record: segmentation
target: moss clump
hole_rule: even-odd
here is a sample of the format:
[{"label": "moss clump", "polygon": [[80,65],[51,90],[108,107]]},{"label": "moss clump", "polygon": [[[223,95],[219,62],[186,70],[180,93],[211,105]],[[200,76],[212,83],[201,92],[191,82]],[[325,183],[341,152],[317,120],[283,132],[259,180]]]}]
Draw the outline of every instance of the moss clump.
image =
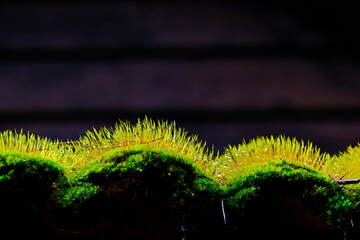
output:
[{"label": "moss clump", "polygon": [[151,146],[157,146],[181,154],[183,158],[191,159],[191,164],[195,165],[209,173],[213,171],[214,167],[208,163],[213,159],[213,152],[208,150],[203,142],[200,141],[196,135],[189,136],[186,131],[180,128],[176,128],[175,122],[160,121],[156,122],[150,119],[146,118],[143,120],[139,120],[134,126],[127,122],[121,122],[116,124],[114,128],[108,128],[104,127],[99,130],[87,131],[84,136],[81,136],[78,141],[72,141],[67,145],[74,150],[73,159],[73,166],[78,173],[82,167],[84,167],[91,161],[100,157],[113,149],[125,148],[136,145]]},{"label": "moss clump", "polygon": [[[169,239],[182,236],[181,226],[186,225],[199,229],[204,222],[213,224],[215,217],[211,214],[204,214],[201,210],[213,208],[217,198],[218,184],[200,168],[193,164],[193,160],[185,158],[181,153],[155,145],[134,145],[128,147],[111,150],[96,160],[90,161],[78,174],[73,180],[72,186],[65,191],[59,199],[63,207],[72,209],[72,212],[84,213],[91,215],[107,217],[107,221],[114,221],[118,224],[116,228],[120,236],[128,237],[126,231],[129,227],[137,226],[138,230],[137,235],[145,235],[149,232],[161,231],[155,234],[163,234],[166,228]],[[139,226],[140,223],[148,226]]]},{"label": "moss clump", "polygon": [[253,215],[259,216],[262,212],[258,210],[256,204],[261,204],[260,200],[269,199],[269,197],[279,195],[291,195],[301,201],[305,207],[313,212],[318,221],[322,221],[334,230],[344,230],[346,226],[350,224],[352,220],[356,218],[358,211],[356,208],[356,203],[359,199],[355,198],[353,193],[337,185],[326,175],[314,169],[295,163],[289,163],[285,160],[280,162],[275,161],[248,167],[241,174],[235,175],[230,179],[226,186],[226,201],[230,208],[237,212],[236,216],[255,219]]},{"label": "moss clump", "polygon": [[217,159],[219,181],[226,181],[227,178],[232,175],[232,172],[239,172],[246,167],[251,165],[265,163],[271,160],[281,160],[285,159],[289,162],[294,162],[309,166],[319,171],[326,172],[324,163],[330,159],[330,155],[326,153],[321,153],[319,149],[310,142],[306,143],[303,141],[299,141],[295,138],[291,138],[283,136],[272,137],[260,137],[250,140],[248,143],[244,141],[243,143],[236,146],[229,146],[223,154]]},{"label": "moss clump", "polygon": [[[174,197],[178,200],[179,204],[183,204],[184,198],[195,196],[200,191],[214,191],[219,187],[216,187],[215,181],[202,170],[197,167],[193,164],[191,159],[187,159],[177,152],[158,146],[136,145],[125,148],[120,148],[109,151],[98,159],[89,162],[77,175],[73,180],[75,183],[90,182],[102,188],[103,192],[106,185],[123,178],[146,178],[143,182],[155,188],[159,186],[164,186],[162,190],[167,195]],[[164,178],[160,182],[156,182],[155,177]]]},{"label": "moss clump", "polygon": [[[306,144],[295,139],[291,139],[281,136],[276,138],[258,138],[234,147],[230,146],[224,154],[218,159],[219,165],[218,171],[226,197],[225,197],[229,210],[229,214],[234,226],[244,230],[248,233],[257,229],[261,232],[267,232],[276,235],[289,229],[300,236],[308,238],[310,236],[333,236],[334,232],[341,235],[358,218],[359,212],[356,206],[359,199],[353,191],[339,186],[328,176],[329,166],[328,161],[334,161],[328,154],[322,154],[318,148],[310,143]],[[279,230],[279,225],[283,226]]]},{"label": "moss clump", "polygon": [[[77,236],[92,237],[116,234],[125,238],[156,239],[161,235],[166,236],[170,239],[183,234],[181,229],[186,227],[198,230],[209,223],[214,224],[214,216],[209,209],[215,206],[219,197],[217,193],[219,186],[209,173],[215,168],[211,163],[213,153],[205,148],[205,144],[197,140],[197,136],[188,136],[184,130],[175,128],[175,124],[162,121],[155,122],[146,118],[134,125],[127,122],[120,122],[114,129],[104,128],[97,130],[89,131],[77,141],[62,142],[39,138],[32,135],[7,131],[0,135],[0,150],[12,154],[26,154],[34,158],[34,161],[16,159],[15,163],[19,165],[23,163],[34,168],[42,163],[37,157],[47,157],[49,164],[57,164],[62,167],[61,181],[55,182],[50,189],[50,195],[43,197],[47,202],[42,212],[35,210],[48,226],[56,231],[73,237]],[[12,172],[0,174],[2,179],[8,179]],[[49,173],[40,171],[36,172],[45,177]],[[209,214],[202,214],[204,209],[209,210]]]},{"label": "moss clump", "polygon": [[322,239],[342,238],[343,231],[349,236],[359,236],[357,229],[360,222],[358,185],[340,186],[330,178],[329,174],[336,179],[349,178],[360,178],[359,167],[360,152],[359,147],[351,148],[337,156],[331,157],[312,144],[284,137],[262,137],[234,146],[229,146],[223,154],[215,156],[196,136],[188,136],[184,130],[176,128],[175,124],[164,121],[155,121],[145,118],[132,125],[128,122],[120,122],[113,128],[103,128],[87,132],[76,141],[54,141],[32,135],[7,131],[0,133],[0,230],[7,233],[16,232],[18,228],[25,228],[28,235],[46,239],[69,237],[73,239],[86,238],[112,238],[116,236],[123,239],[215,239],[275,237],[279,239],[299,238]]},{"label": "moss clump", "polygon": [[57,163],[43,158],[23,153],[0,153],[0,219],[0,227],[2,234],[16,238],[20,236],[25,232],[31,235],[32,234],[40,236],[43,234],[49,233],[50,229],[44,222],[39,213],[44,211],[53,207],[53,201],[59,188],[66,180],[63,167]]},{"label": "moss clump", "polygon": [[[31,156],[27,154],[15,153],[0,153],[0,182],[1,192],[7,191],[14,194],[18,193],[23,195],[32,200],[43,200],[39,196],[49,195],[53,188],[55,188],[64,181],[64,170],[62,166],[55,162],[45,159],[41,157]],[[3,198],[11,196],[12,194],[7,195],[3,193],[0,197]]]}]

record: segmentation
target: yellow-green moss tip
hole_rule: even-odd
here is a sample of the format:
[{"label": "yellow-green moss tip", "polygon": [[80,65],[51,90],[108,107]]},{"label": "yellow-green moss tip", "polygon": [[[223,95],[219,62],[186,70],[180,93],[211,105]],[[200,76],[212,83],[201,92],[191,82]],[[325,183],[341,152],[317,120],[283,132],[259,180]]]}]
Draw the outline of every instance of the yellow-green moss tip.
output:
[{"label": "yellow-green moss tip", "polygon": [[209,164],[213,159],[213,152],[206,148],[205,142],[199,141],[197,135],[188,136],[187,132],[180,128],[176,128],[175,122],[168,123],[167,121],[160,120],[156,122],[146,117],[142,120],[139,119],[137,123],[133,125],[128,122],[118,122],[113,129],[104,127],[98,130],[88,131],[76,141],[70,141],[62,142],[58,140],[53,141],[47,138],[42,138],[38,136],[31,134],[18,133],[14,131],[8,131],[0,132],[0,152],[17,153],[25,153],[33,156],[37,156],[57,162],[63,166],[68,174],[73,175],[93,160],[97,159],[109,151],[118,148],[126,148],[137,145],[141,145],[154,146],[170,150],[184,157],[184,159],[191,159],[193,164],[199,167],[207,172],[211,172],[213,167]]},{"label": "yellow-green moss tip", "polygon": [[310,142],[306,143],[303,140],[299,141],[295,138],[291,138],[283,136],[276,137],[272,136],[270,137],[260,137],[250,140],[247,144],[245,141],[237,146],[230,146],[226,149],[225,153],[218,158],[217,165],[218,178],[223,178],[231,175],[233,171],[241,171],[243,168],[253,164],[257,164],[266,162],[270,160],[274,161],[281,160],[285,160],[289,162],[293,162],[300,163],[323,172],[325,163],[330,157],[330,155],[326,153],[321,153],[319,148],[315,146]]},{"label": "yellow-green moss tip", "polygon": [[333,174],[331,175],[336,179],[350,179],[354,178],[359,179],[360,177],[360,143],[355,147],[353,147],[349,146],[345,152],[342,152],[337,155],[333,156],[333,157],[330,162],[329,160],[326,165],[328,169],[329,174]]},{"label": "yellow-green moss tip", "polygon": [[187,159],[192,159],[194,164],[198,165],[206,171],[210,171],[208,162],[213,159],[213,151],[207,150],[205,142],[199,141],[197,135],[188,136],[187,132],[180,128],[177,128],[174,122],[169,123],[165,121],[160,120],[156,122],[150,119],[146,118],[142,120],[139,119],[137,123],[133,125],[128,122],[120,122],[113,128],[108,128],[104,127],[99,130],[88,131],[76,141],[69,142],[74,152],[74,160],[77,166],[81,168],[82,167],[92,160],[97,159],[109,151],[116,148],[125,148],[136,145],[141,145],[156,146],[171,150]]},{"label": "yellow-green moss tip", "polygon": [[6,130],[8,131],[0,132],[0,152],[15,153],[25,153],[31,156],[37,156],[42,157],[46,159],[59,160],[60,162],[61,156],[60,151],[58,147],[58,141],[52,141],[47,138],[42,138],[33,134],[28,134],[30,133],[24,134],[21,130],[19,134],[15,131]]}]

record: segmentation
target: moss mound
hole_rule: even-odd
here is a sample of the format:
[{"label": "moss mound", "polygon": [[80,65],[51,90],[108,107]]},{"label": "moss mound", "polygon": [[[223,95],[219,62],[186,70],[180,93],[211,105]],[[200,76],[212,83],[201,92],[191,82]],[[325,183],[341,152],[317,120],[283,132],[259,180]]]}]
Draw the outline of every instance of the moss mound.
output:
[{"label": "moss mound", "polygon": [[58,186],[62,185],[66,180],[63,167],[52,161],[40,157],[32,156],[22,153],[0,153],[0,219],[0,223],[2,234],[16,238],[25,232],[31,235],[47,235],[51,230],[43,221],[41,214],[45,209],[49,209],[53,207],[53,201],[58,191]]},{"label": "moss mound", "polygon": [[282,136],[267,138],[263,136],[235,146],[229,146],[222,155],[215,156],[196,136],[188,136],[184,130],[175,128],[175,124],[162,121],[155,122],[146,118],[133,125],[122,121],[113,128],[104,128],[87,132],[76,141],[54,141],[32,135],[7,131],[0,133],[0,230],[5,233],[18,238],[21,233],[40,239],[187,239],[231,239],[235,238],[260,239],[273,237],[279,239],[357,239],[360,234],[358,228],[360,221],[358,184],[342,185],[342,179],[359,178],[359,147],[349,148],[347,152],[334,157],[322,152],[314,145]]},{"label": "moss mound", "polygon": [[72,214],[76,213],[76,217],[96,220],[111,226],[105,234],[117,235],[127,239],[180,239],[183,233],[181,228],[185,226],[199,230],[204,222],[214,222],[212,214],[202,214],[202,210],[214,208],[219,186],[215,181],[202,170],[192,164],[192,160],[185,158],[177,152],[157,146],[135,145],[130,147],[111,150],[96,160],[89,162],[87,166],[82,169],[70,184],[69,188],[65,189],[58,199],[62,206],[61,210],[68,209]]},{"label": "moss mound", "polygon": [[320,153],[319,149],[310,142],[306,144],[301,141],[280,136],[271,138],[262,137],[234,146],[230,146],[219,159],[218,175],[225,193],[229,216],[229,221],[233,229],[238,229],[236,234],[250,236],[255,232],[265,234],[258,237],[271,236],[283,239],[296,236],[300,239],[305,238],[315,239],[319,238],[342,239],[345,232],[348,236],[353,229],[354,222],[358,222],[359,212],[357,206],[359,199],[352,185],[347,188],[340,186],[328,175],[334,171],[333,166],[336,166],[335,158],[326,153]]},{"label": "moss mound", "polygon": [[[209,173],[213,167],[209,163],[212,159],[212,153],[206,149],[204,144],[197,140],[197,136],[188,136],[182,129],[175,129],[175,123],[159,122],[146,119],[134,125],[124,122],[111,129],[104,128],[99,131],[88,132],[77,141],[60,142],[9,131],[0,134],[0,149],[4,156],[1,165],[0,177],[2,185],[1,198],[3,208],[14,199],[19,200],[15,207],[19,209],[19,215],[14,215],[14,220],[23,217],[24,209],[29,209],[29,216],[23,225],[32,218],[38,218],[36,225],[43,226],[41,232],[53,238],[94,239],[103,238],[110,239],[116,236],[126,239],[182,239],[186,230],[188,236],[208,232],[204,227],[217,226],[217,217],[212,213],[218,199],[219,185]],[[18,194],[18,190],[35,198],[41,207],[34,207],[33,200],[26,201]],[[34,228],[30,223],[27,233]],[[31,235],[42,238],[34,231]],[[14,223],[14,228],[23,228]],[[0,225],[1,229],[6,229],[6,225]],[[45,155],[50,160],[43,160]],[[10,210],[6,216],[12,214]],[[204,215],[204,210],[209,212]]]},{"label": "moss mound", "polygon": [[290,163],[285,160],[281,161],[273,161],[248,167],[240,174],[232,176],[226,186],[226,199],[229,215],[229,222],[235,226],[241,226],[241,235],[251,236],[255,232],[264,233],[265,235],[272,236],[282,239],[286,239],[293,235],[298,239],[303,238],[314,239],[321,238],[334,239],[341,238],[345,229],[350,228],[352,223],[356,220],[359,213],[356,207],[356,202],[360,200],[350,191],[335,184],[330,177],[314,169],[295,163]]}]

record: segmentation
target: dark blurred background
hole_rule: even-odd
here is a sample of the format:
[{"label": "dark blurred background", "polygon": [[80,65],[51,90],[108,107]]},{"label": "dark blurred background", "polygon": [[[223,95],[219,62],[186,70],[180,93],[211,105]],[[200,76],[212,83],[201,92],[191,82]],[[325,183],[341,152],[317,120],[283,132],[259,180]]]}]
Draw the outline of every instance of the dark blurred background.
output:
[{"label": "dark blurred background", "polygon": [[325,151],[332,153],[345,150],[347,146],[357,144],[360,140],[360,89],[359,22],[357,8],[342,2],[324,4],[316,1],[217,1],[72,1],[0,1],[0,130],[15,129],[53,138],[74,139],[93,127],[112,126],[120,119],[135,122],[146,115],[154,119],[176,120],[177,126],[183,128],[221,151],[229,144],[237,144],[255,137],[283,134],[288,136],[311,141]]}]

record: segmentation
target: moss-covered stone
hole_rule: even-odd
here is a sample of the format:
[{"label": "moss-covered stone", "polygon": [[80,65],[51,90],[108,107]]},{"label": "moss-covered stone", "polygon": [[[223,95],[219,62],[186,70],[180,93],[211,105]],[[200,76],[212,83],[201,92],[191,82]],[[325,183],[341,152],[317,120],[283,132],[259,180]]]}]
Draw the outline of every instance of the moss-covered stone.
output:
[{"label": "moss-covered stone", "polygon": [[25,233],[30,235],[35,234],[40,237],[53,231],[44,222],[40,212],[46,211],[52,207],[55,198],[60,186],[66,181],[62,167],[58,164],[52,161],[43,158],[20,153],[0,153],[0,229],[4,236],[10,236],[16,238]]},{"label": "moss-covered stone", "polygon": [[196,136],[188,136],[184,130],[174,128],[176,123],[156,122],[146,118],[135,125],[123,121],[113,129],[104,128],[88,132],[77,141],[60,142],[27,134],[6,131],[0,134],[0,232],[18,239],[21,233],[40,239],[173,239],[262,239],[266,238],[287,239],[343,239],[345,234],[348,239],[357,239],[360,233],[359,189],[354,185],[344,187],[337,185],[341,177],[358,177],[358,148],[349,148],[349,153],[336,157],[331,157],[310,143],[284,137],[261,137],[227,149],[222,155],[214,156]]},{"label": "moss-covered stone", "polygon": [[356,206],[359,199],[350,191],[335,184],[330,177],[316,170],[298,163],[290,163],[285,160],[281,161],[270,161],[267,163],[255,164],[244,169],[230,178],[228,182],[224,187],[225,191],[225,201],[227,205],[229,214],[229,220],[239,231],[244,230],[243,234],[253,231],[268,232],[268,234],[283,233],[291,231],[304,237],[311,238],[317,236],[335,236],[334,234],[342,235],[344,230],[351,227],[351,223],[357,219],[359,213]]},{"label": "moss-covered stone", "polygon": [[219,199],[218,191],[220,186],[208,175],[192,163],[191,159],[187,159],[177,152],[157,146],[138,145],[123,149],[119,148],[108,152],[98,159],[91,162],[74,178],[70,188],[66,189],[58,200],[66,208],[71,209],[74,213],[99,218],[105,216],[118,224],[117,229],[121,232],[117,234],[129,234],[125,232],[137,226],[137,234],[164,234],[164,229],[168,228],[169,239],[183,234],[181,229],[182,225],[193,228],[200,228],[203,222],[214,222],[214,217],[211,210]]}]

